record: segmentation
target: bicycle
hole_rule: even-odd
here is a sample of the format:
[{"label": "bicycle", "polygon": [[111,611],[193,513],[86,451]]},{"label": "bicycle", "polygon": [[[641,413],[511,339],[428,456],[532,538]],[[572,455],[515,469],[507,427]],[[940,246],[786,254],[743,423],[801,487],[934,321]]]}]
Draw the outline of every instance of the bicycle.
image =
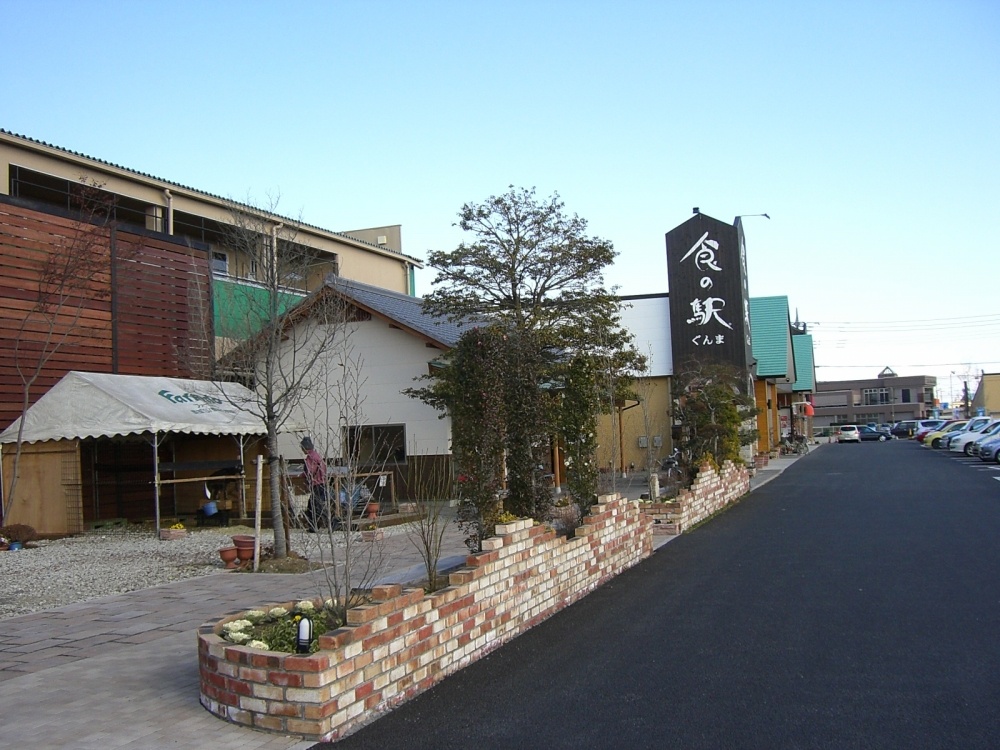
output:
[{"label": "bicycle", "polygon": [[791,454],[800,455],[804,455],[808,454],[809,450],[808,442],[804,436],[796,436],[790,440],[786,438],[782,443],[781,449],[781,453],[786,455]]},{"label": "bicycle", "polygon": [[679,449],[675,448],[672,453],[661,461],[659,466],[660,472],[665,473],[668,480],[674,475],[679,479],[681,476],[679,461]]}]

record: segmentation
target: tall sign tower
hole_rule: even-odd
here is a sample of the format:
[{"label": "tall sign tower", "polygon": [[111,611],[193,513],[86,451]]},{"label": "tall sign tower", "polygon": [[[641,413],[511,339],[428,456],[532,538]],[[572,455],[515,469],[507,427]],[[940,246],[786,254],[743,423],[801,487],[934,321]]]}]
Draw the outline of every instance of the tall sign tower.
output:
[{"label": "tall sign tower", "polygon": [[707,362],[723,362],[749,371],[753,364],[745,241],[741,219],[729,224],[697,212],[692,217],[666,234],[666,244],[673,359],[675,365],[691,359]]}]

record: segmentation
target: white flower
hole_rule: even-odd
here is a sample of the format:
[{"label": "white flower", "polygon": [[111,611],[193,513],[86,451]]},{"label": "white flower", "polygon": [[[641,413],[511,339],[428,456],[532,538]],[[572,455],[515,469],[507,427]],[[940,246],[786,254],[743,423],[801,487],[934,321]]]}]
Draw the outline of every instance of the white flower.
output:
[{"label": "white flower", "polygon": [[285,616],[288,614],[288,610],[283,607],[276,607],[269,610],[268,615],[274,618],[280,618]]},{"label": "white flower", "polygon": [[231,632],[235,632],[242,631],[249,627],[251,627],[253,623],[245,619],[240,619],[226,623],[223,627],[224,630]]},{"label": "white flower", "polygon": [[247,644],[249,648],[264,650],[269,650],[269,647],[267,643],[259,640],[252,640]]},{"label": "white flower", "polygon": [[241,644],[246,642],[250,640],[250,636],[246,633],[241,631],[232,631],[227,634],[226,638],[230,641],[237,644]]},{"label": "white flower", "polygon": [[334,607],[334,600],[331,598],[329,598],[325,600],[324,605],[327,609],[333,609]]},{"label": "white flower", "polygon": [[315,609],[314,604],[308,600],[304,600],[299,602],[295,605],[295,609],[301,612],[310,612]]},{"label": "white flower", "polygon": [[244,613],[244,618],[254,623],[262,619],[266,616],[265,612],[261,610],[251,610]]}]

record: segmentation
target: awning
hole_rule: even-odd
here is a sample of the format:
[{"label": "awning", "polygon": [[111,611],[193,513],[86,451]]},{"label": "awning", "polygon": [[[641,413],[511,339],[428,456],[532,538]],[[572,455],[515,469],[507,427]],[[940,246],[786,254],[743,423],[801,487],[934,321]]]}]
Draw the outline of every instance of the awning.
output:
[{"label": "awning", "polygon": [[[30,443],[52,440],[118,436],[147,433],[167,433],[229,435],[248,435],[263,434],[267,431],[260,417],[247,410],[256,403],[256,397],[250,390],[237,383],[190,380],[176,378],[105,374],[71,371],[33,405],[23,417],[25,425],[22,441]],[[0,444],[16,442],[21,418],[0,433]]]}]

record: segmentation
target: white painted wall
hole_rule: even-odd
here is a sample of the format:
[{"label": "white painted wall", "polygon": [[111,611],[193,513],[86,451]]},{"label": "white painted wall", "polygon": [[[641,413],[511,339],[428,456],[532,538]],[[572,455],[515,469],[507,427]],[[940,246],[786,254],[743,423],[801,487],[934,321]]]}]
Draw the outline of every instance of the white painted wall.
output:
[{"label": "white painted wall", "polygon": [[[427,373],[429,362],[441,355],[440,350],[426,346],[422,341],[373,317],[371,321],[349,324],[338,346],[329,347],[320,364],[325,386],[305,394],[290,422],[305,426],[322,452],[339,432],[342,411],[348,424],[404,424],[407,455],[433,455],[450,453],[450,418],[439,419],[439,412],[421,401],[402,394],[403,389],[422,385],[414,379]],[[337,393],[344,371],[355,367],[358,375],[347,379],[360,385],[346,387],[346,391],[363,394],[357,402],[343,411]],[[283,435],[280,441],[281,452],[287,457],[299,457],[301,453],[298,443],[302,433]],[[346,367],[341,367],[341,358],[347,361]]]},{"label": "white painted wall", "polygon": [[638,351],[649,359],[650,376],[672,376],[673,372],[672,350],[670,332],[669,298],[665,296],[654,297],[623,300],[623,308],[621,312],[622,326],[634,335],[634,344]]}]

